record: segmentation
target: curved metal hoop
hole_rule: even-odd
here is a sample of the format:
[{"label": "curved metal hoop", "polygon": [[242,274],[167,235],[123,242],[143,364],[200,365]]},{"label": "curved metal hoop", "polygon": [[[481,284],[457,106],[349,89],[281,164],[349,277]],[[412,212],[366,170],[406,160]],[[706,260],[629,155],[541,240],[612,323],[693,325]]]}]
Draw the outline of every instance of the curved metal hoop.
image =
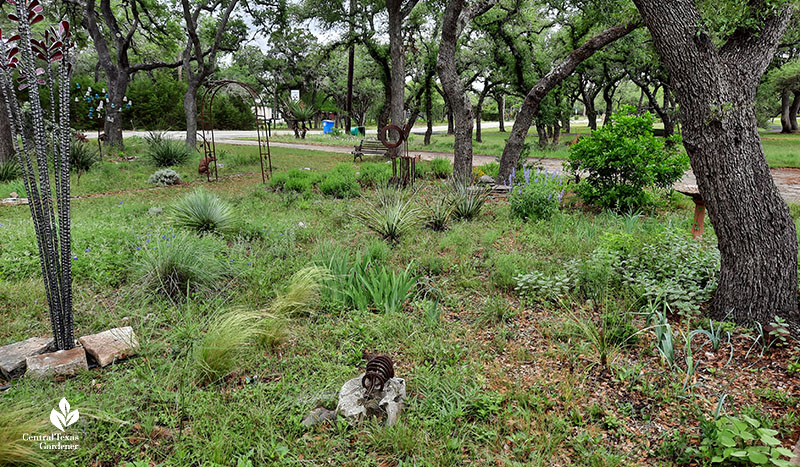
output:
[{"label": "curved metal hoop", "polygon": [[261,168],[262,183],[272,176],[272,167],[268,133],[269,122],[266,112],[266,107],[263,100],[255,88],[244,82],[233,80],[212,81],[206,85],[206,89],[202,96],[200,104],[200,121],[203,143],[203,150],[206,162],[208,163],[207,180],[210,181],[212,163],[215,180],[218,180],[218,173],[216,147],[214,132],[213,103],[219,91],[226,87],[234,85],[244,89],[252,100],[256,115],[258,144]]}]

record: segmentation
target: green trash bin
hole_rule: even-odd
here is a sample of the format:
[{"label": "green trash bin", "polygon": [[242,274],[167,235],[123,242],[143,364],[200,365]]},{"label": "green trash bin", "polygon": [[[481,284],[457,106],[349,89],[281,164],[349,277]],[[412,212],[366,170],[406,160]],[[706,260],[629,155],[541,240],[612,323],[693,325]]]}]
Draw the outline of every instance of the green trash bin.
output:
[{"label": "green trash bin", "polygon": [[366,134],[366,127],[364,126],[359,126],[358,128],[358,132],[363,136],[367,135]]},{"label": "green trash bin", "polygon": [[350,131],[350,134],[354,136],[357,136],[359,133],[359,129],[356,127],[352,127]]}]

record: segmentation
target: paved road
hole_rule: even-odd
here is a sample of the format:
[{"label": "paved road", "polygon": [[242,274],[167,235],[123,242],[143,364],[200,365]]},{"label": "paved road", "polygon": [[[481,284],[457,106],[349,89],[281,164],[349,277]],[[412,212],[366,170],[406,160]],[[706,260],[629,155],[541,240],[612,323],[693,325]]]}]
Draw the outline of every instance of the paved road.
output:
[{"label": "paved road", "polygon": [[[779,190],[787,202],[800,203],[800,169],[784,168],[770,170]],[[258,145],[257,141],[242,139],[256,137],[256,131],[229,131],[219,130],[214,132],[216,142],[222,144],[253,146]],[[353,147],[344,146],[322,145],[307,143],[290,143],[273,141],[269,143],[273,147],[292,148],[342,154],[350,154]],[[414,154],[419,154],[423,160],[431,160],[435,158],[446,158],[452,161],[453,157],[452,153],[413,151]],[[554,159],[541,159],[540,163],[546,170],[562,171],[562,160]],[[475,154],[473,158],[473,165],[477,166],[497,160],[495,156]],[[677,185],[682,185],[696,187],[696,179],[690,169]],[[185,132],[166,132],[168,138],[185,139]],[[125,131],[123,137],[134,136],[145,136],[148,132],[133,132]],[[446,126],[434,127],[434,131],[446,131]],[[495,128],[499,123],[493,122]],[[509,128],[513,123],[507,123]],[[290,132],[277,132],[281,134]]]}]

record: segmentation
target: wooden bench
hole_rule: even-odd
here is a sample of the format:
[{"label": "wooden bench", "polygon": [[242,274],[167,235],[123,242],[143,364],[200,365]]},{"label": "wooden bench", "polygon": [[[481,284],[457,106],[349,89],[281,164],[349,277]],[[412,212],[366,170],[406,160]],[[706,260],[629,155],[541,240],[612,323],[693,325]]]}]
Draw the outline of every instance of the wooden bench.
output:
[{"label": "wooden bench", "polygon": [[354,147],[355,148],[352,153],[354,157],[354,163],[357,157],[363,161],[363,155],[368,154],[385,156],[388,154],[388,150],[380,140],[362,139],[359,145]]}]

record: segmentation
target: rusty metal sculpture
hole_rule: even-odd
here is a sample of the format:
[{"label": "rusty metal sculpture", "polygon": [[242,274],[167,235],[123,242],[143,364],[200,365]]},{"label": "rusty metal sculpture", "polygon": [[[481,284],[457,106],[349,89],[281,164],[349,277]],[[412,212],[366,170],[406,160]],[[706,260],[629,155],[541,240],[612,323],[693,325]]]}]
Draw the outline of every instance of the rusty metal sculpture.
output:
[{"label": "rusty metal sculpture", "polygon": [[[403,187],[412,186],[416,175],[416,162],[419,156],[409,156],[408,141],[411,125],[407,123],[403,128],[393,124],[386,125],[378,131],[378,138],[391,153],[393,175],[389,182]],[[400,137],[395,141],[389,141],[388,133],[392,131],[396,132]],[[397,156],[397,148],[402,146],[401,150],[405,152]],[[399,173],[397,161],[399,157]]]},{"label": "rusty metal sculpture", "polygon": [[245,90],[252,100],[257,120],[257,135],[262,177],[262,183],[272,176],[272,167],[269,140],[269,122],[264,101],[255,88],[246,83],[234,80],[222,80],[208,83],[201,99],[199,120],[201,126],[204,156],[206,164],[205,170],[201,172],[207,174],[207,180],[210,181],[210,177],[213,171],[214,179],[218,180],[217,158],[214,131],[213,102],[219,91],[230,86],[237,86]]},{"label": "rusty metal sculpture", "polygon": [[380,355],[373,358],[367,363],[366,372],[361,382],[363,387],[367,390],[367,394],[371,394],[376,389],[382,391],[386,382],[394,377],[394,370],[392,360],[388,356]]}]

